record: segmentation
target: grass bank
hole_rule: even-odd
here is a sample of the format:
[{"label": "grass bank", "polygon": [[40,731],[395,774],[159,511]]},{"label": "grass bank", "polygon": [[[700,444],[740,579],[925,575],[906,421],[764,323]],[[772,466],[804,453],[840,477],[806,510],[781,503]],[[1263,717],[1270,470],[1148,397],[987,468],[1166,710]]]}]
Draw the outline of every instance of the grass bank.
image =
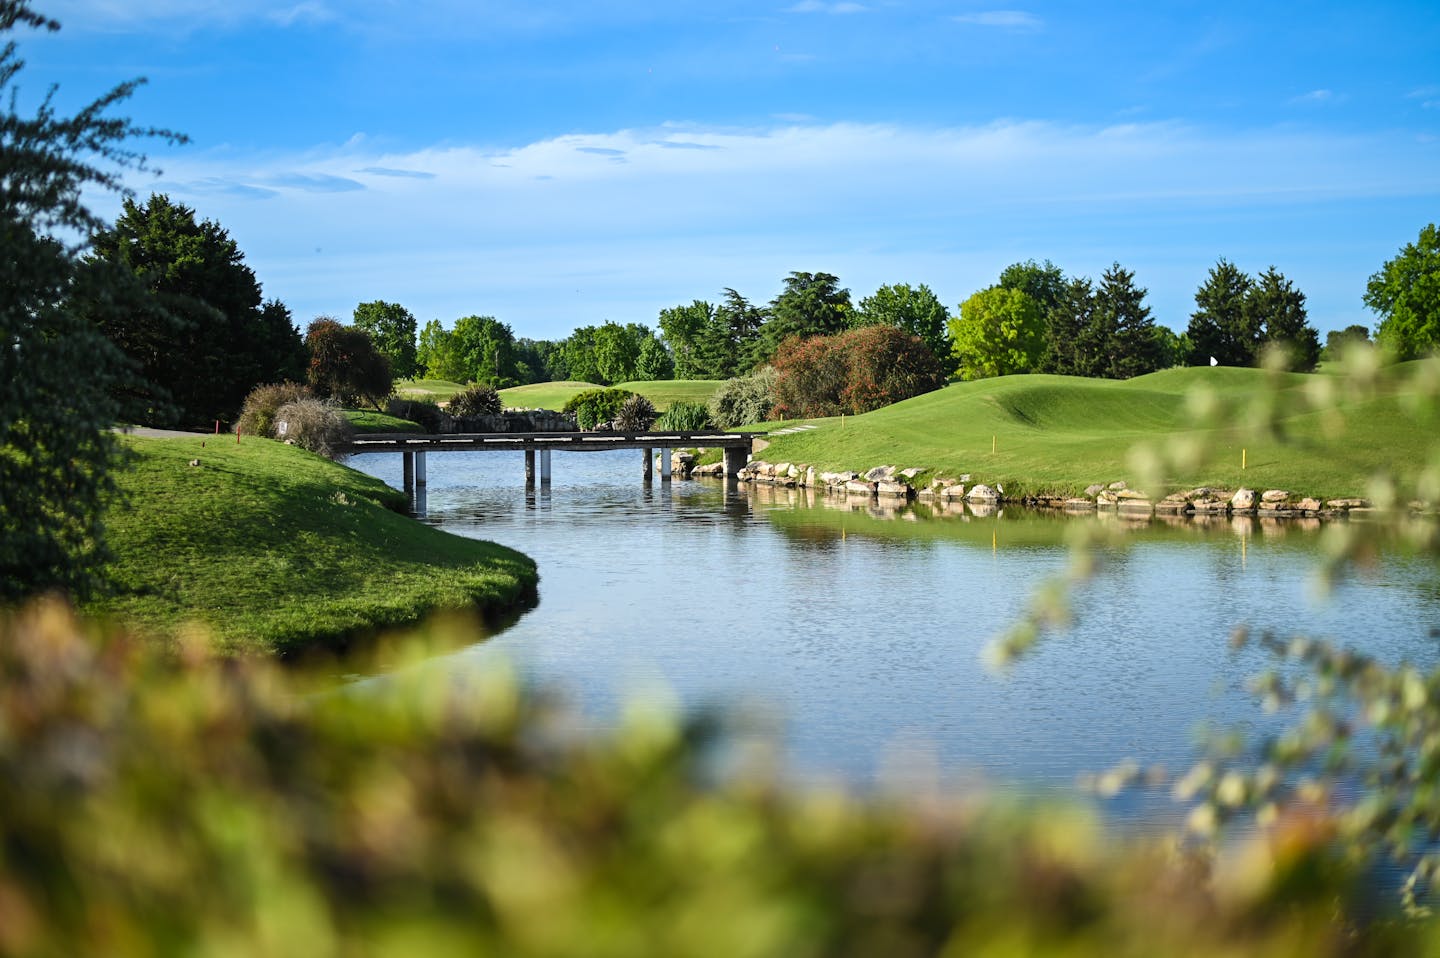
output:
[{"label": "grass bank", "polygon": [[445,533],[400,514],[405,497],[376,479],[291,446],[261,438],[201,437],[165,439],[124,438],[131,460],[116,473],[125,500],[111,508],[106,525],[113,552],[114,594],[90,604],[86,612],[117,618],[153,636],[171,636],[191,621],[210,629],[227,652],[291,652],[341,643],[358,633],[415,622],[438,609],[499,610],[520,604],[532,594],[538,577],[533,562],[514,550]]},{"label": "grass bank", "polygon": [[[1363,495],[1377,470],[1391,470],[1403,483],[1413,482],[1431,455],[1430,429],[1419,427],[1417,413],[1395,382],[1418,371],[1413,363],[1392,369],[1389,380],[1351,388],[1336,376],[1289,374],[1230,368],[1172,369],[1123,382],[1043,375],[1024,375],[952,384],[938,391],[858,417],[807,421],[814,429],[774,437],[760,456],[769,461],[804,462],[824,470],[860,470],[883,464],[926,467],[946,475],[972,474],[977,482],[1002,483],[1009,495],[1078,492],[1089,484],[1137,477],[1133,449],[1179,442],[1205,447],[1210,453],[1188,470],[1167,469],[1161,477],[1165,490],[1147,489],[1153,496],[1189,486],[1285,488],[1317,496]],[[1242,411],[1230,420],[1204,424],[1206,403]],[[1336,393],[1329,403],[1314,401],[1324,390]],[[1258,417],[1274,428],[1256,429]]]},{"label": "grass bank", "polygon": [[345,409],[342,413],[357,433],[424,432],[423,428],[415,422],[371,409]]}]

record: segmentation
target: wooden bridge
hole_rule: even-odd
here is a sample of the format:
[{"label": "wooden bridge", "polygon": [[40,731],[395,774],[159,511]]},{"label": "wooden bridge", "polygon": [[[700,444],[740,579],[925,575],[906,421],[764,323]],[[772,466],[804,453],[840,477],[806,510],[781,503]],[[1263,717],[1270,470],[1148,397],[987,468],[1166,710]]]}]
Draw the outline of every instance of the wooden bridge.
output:
[{"label": "wooden bridge", "polygon": [[654,451],[660,450],[661,481],[671,481],[671,448],[720,448],[724,450],[724,476],[734,477],[749,459],[754,441],[761,433],[735,433],[715,431],[650,431],[632,433],[595,432],[464,433],[460,434],[382,433],[356,435],[341,451],[347,454],[396,452],[403,455],[403,480],[405,492],[410,495],[423,494],[426,486],[426,456],[432,452],[524,451],[525,457],[525,479],[527,487],[535,484],[537,469],[541,486],[551,483],[551,453],[557,450],[567,452],[588,452],[621,449],[637,449],[642,451],[644,480],[652,480]]}]

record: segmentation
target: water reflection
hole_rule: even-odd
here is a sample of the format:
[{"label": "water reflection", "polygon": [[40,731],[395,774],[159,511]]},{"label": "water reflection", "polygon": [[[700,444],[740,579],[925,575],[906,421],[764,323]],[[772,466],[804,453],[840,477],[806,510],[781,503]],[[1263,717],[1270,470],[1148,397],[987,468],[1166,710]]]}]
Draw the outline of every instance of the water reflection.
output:
[{"label": "water reflection", "polygon": [[[632,456],[615,453],[555,454],[551,488],[525,489],[519,453],[459,453],[431,456],[427,521],[457,533],[500,541],[538,560],[541,605],[488,643],[456,652],[431,666],[456,671],[489,668],[503,654],[534,681],[566,688],[598,728],[613,721],[627,695],[663,684],[687,710],[715,706],[777,716],[789,764],[796,775],[869,783],[897,743],[919,744],[949,776],[980,774],[1033,787],[1068,787],[1080,771],[1104,769],[1125,756],[1178,769],[1190,760],[1195,727],[1204,721],[1264,727],[1244,682],[1267,664],[1258,648],[1231,652],[1227,639],[1234,627],[1351,639],[1385,660],[1436,664],[1440,609],[1433,563],[1398,553],[1379,556],[1372,577],[1343,583],[1327,602],[1313,603],[1307,584],[1322,538],[1313,524],[1219,517],[1182,521],[976,509],[956,503],[906,504],[830,497],[806,490],[681,480],[646,487]],[[1100,572],[1072,601],[1076,624],[1001,677],[981,666],[982,650],[1025,609],[1036,586],[1069,563],[1068,541],[1083,522],[1115,532],[1100,549]],[[360,456],[353,464],[395,484],[400,470],[382,456]]]}]

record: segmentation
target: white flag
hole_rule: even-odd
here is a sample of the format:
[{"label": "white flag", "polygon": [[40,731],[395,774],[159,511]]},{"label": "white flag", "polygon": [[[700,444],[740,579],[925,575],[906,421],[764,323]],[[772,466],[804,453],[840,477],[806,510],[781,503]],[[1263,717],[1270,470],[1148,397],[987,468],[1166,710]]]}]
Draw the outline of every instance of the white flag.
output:
[{"label": "white flag", "polygon": [[1210,364],[1213,368],[1213,366],[1218,366],[1218,361],[1215,357],[1211,356],[1210,359]]}]

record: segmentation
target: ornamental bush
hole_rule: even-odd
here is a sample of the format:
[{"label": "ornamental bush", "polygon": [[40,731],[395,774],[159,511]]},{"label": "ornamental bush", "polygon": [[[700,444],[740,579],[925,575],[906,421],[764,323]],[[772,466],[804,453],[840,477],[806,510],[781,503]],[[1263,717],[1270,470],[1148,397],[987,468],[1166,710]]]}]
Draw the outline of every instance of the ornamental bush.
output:
[{"label": "ornamental bush", "polygon": [[283,439],[327,458],[339,458],[339,448],[349,441],[353,434],[353,428],[335,405],[312,398],[302,398],[279,407],[275,414],[276,432],[279,437],[280,422],[285,424]]},{"label": "ornamental bush", "polygon": [[614,420],[615,428],[621,432],[631,433],[648,430],[656,420],[656,410],[648,398],[638,394],[631,396],[624,401]]},{"label": "ornamental bush", "polygon": [[944,368],[921,339],[890,325],[858,328],[837,335],[787,340],[776,354],[775,406],[772,414],[779,418],[814,418],[844,414],[857,415],[940,388],[946,382]]},{"label": "ornamental bush", "polygon": [[314,399],[314,394],[307,386],[291,382],[257,386],[245,397],[240,417],[235,424],[235,432],[246,435],[275,438],[274,427],[277,412],[282,406],[304,399]]},{"label": "ornamental bush", "polygon": [[668,410],[655,421],[655,428],[668,431],[678,431],[687,432],[704,430],[710,428],[712,424],[709,410],[705,404],[680,400],[672,404]]},{"label": "ornamental bush", "polygon": [[401,419],[405,419],[419,424],[427,433],[439,433],[447,414],[435,403],[431,401],[393,397],[387,403],[387,414]]},{"label": "ornamental bush", "polygon": [[723,383],[711,396],[707,405],[711,420],[717,428],[726,429],[762,422],[770,418],[773,405],[776,374],[772,367],[767,366],[751,376],[732,378]]},{"label": "ornamental bush", "polygon": [[580,430],[593,430],[599,425],[611,422],[619,415],[621,408],[628,398],[638,395],[626,389],[611,388],[587,390],[577,394],[567,401],[561,411],[568,413],[574,413]]},{"label": "ornamental bush", "polygon": [[452,397],[448,407],[452,416],[463,418],[497,415],[502,411],[502,402],[497,391],[492,385],[482,383],[471,385]]}]

